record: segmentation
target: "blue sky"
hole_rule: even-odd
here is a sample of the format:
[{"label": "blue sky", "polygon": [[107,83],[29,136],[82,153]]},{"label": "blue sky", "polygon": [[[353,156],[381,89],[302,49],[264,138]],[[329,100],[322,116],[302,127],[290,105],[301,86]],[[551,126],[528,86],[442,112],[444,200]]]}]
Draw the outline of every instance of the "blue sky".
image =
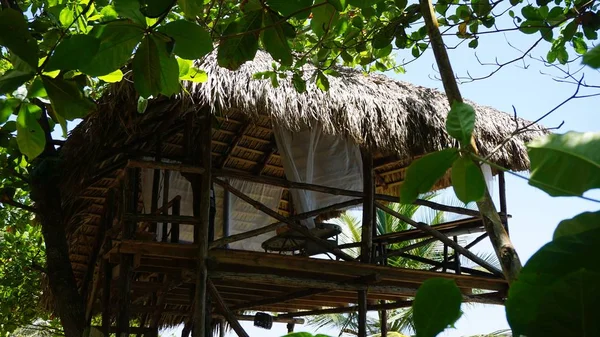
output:
[{"label": "blue sky", "polygon": [[[576,89],[574,85],[556,82],[548,73],[558,73],[537,61],[528,58],[521,62],[505,67],[489,79],[459,85],[464,97],[483,105],[491,106],[499,110],[512,113],[514,105],[520,118],[535,120],[573,94]],[[560,221],[585,211],[599,209],[599,204],[577,198],[553,198],[541,191],[530,186],[522,179],[507,175],[507,191],[508,209],[512,217],[509,223],[512,240],[523,262],[551,239],[554,228]],[[571,130],[596,132],[600,130],[600,97],[572,100],[542,121],[543,126],[554,127],[564,121],[564,125],[556,132],[563,133]],[[464,315],[457,323],[455,329],[448,329],[440,336],[453,337],[487,333],[508,327],[503,306],[463,306]],[[482,62],[494,62],[496,56],[501,63],[521,55],[506,43],[508,39],[514,47],[526,50],[536,36],[525,36],[520,33],[506,34],[493,34],[481,39],[476,52]],[[387,74],[393,78],[424,86],[442,89],[442,84],[437,80],[432,53],[429,49],[423,57],[408,66],[406,74]],[[467,76],[467,71],[475,77],[485,75],[494,70],[493,66],[483,66],[479,64],[472,49],[463,46],[449,51],[455,73],[459,76]],[[243,324],[250,336],[276,337],[286,335],[285,324],[275,324],[271,331],[254,328],[250,322]],[[586,69],[585,79],[590,83],[600,84],[600,73]],[[550,44],[543,42],[536,50],[532,56],[545,55]],[[487,241],[474,247],[480,251],[491,251],[491,247]],[[409,51],[397,55],[398,61],[411,58]],[[296,331],[316,332],[308,326],[297,326]],[[338,331],[322,329],[317,332],[337,336]],[[593,191],[588,196],[600,199],[600,193]],[[448,45],[452,39],[446,39]],[[232,332],[227,336],[236,336]]]}]

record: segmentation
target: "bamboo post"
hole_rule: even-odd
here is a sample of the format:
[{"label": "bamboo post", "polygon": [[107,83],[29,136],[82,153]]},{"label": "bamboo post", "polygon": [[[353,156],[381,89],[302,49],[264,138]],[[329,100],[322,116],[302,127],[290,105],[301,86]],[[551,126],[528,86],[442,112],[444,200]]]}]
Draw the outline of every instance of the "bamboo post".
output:
[{"label": "bamboo post", "polygon": [[[196,290],[194,298],[193,333],[193,337],[205,337],[207,329],[206,323],[207,303],[207,289],[208,275],[206,261],[208,250],[210,209],[211,163],[211,146],[212,134],[210,112],[205,109],[200,138],[200,150],[202,162],[202,166],[205,170],[201,177],[196,176],[191,179],[194,202],[194,216],[199,217],[202,225],[194,227],[198,229],[194,239],[198,245],[198,252]],[[188,151],[192,151],[191,147]]]},{"label": "bamboo post", "polygon": [[[509,284],[516,280],[522,267],[521,262],[497,211],[487,188],[486,187],[484,196],[482,200],[477,202],[478,208],[483,218],[484,225],[501,265],[503,273]],[[420,0],[421,11],[427,28],[430,41],[449,103],[459,102],[463,102],[461,94],[444,44],[431,0]],[[477,150],[475,139],[472,135],[471,144],[472,150],[476,152]]]},{"label": "bamboo post", "polygon": [[507,234],[509,234],[508,222],[507,204],[506,195],[506,187],[505,176],[503,171],[502,171],[498,173],[499,181],[499,191],[500,211],[501,213],[507,215],[507,216],[503,217],[502,216],[502,221],[505,228]]},{"label": "bamboo post", "polygon": [[367,331],[366,327],[367,323],[367,290],[359,290],[358,293],[358,337],[367,337]]},{"label": "bamboo post", "polygon": [[[174,243],[179,243],[180,229],[179,223],[172,223],[171,226],[171,242]],[[180,214],[181,203],[180,199],[176,199],[173,203],[172,210],[172,215],[177,216],[181,215]]]},{"label": "bamboo post", "polygon": [[362,231],[361,240],[361,262],[370,263],[372,257],[374,218],[375,187],[373,169],[373,159],[371,153],[362,148],[361,153],[363,168],[363,192],[365,196],[363,202],[362,222],[361,233]]},{"label": "bamboo post", "polygon": [[[121,337],[128,336],[130,331],[130,297],[131,279],[133,275],[133,255],[129,254],[121,254],[119,274],[119,289],[118,306],[119,310],[117,320],[117,337]],[[139,168],[127,169],[126,187],[124,190],[124,197],[126,213],[135,214],[137,210],[139,195]],[[123,228],[122,236],[124,240],[129,240],[134,238],[136,227],[135,221],[125,221]]]}]

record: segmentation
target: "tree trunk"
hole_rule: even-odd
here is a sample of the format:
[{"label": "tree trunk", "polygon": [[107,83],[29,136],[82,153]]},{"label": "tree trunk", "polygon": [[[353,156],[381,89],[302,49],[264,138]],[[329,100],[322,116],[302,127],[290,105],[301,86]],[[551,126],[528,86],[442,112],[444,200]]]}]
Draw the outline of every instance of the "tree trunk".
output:
[{"label": "tree trunk", "polygon": [[38,217],[41,223],[46,249],[47,276],[54,301],[55,308],[60,318],[66,337],[82,337],[86,326],[85,317],[85,310],[83,300],[79,293],[68,254],[68,247],[63,219],[60,190],[55,172],[59,172],[57,162],[53,157],[47,157],[42,160],[32,174],[31,189],[31,196],[36,205],[38,212]]}]

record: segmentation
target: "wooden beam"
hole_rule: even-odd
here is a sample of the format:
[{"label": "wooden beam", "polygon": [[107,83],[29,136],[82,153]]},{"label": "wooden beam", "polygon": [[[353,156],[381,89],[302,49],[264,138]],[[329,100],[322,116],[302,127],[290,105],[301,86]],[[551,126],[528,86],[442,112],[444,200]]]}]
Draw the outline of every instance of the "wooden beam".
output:
[{"label": "wooden beam", "polygon": [[[276,317],[283,318],[300,317],[330,314],[343,313],[357,312],[359,310],[359,306],[357,305],[355,306],[326,309],[316,310],[312,311],[308,311],[290,312],[286,314],[281,314]],[[388,310],[394,309],[412,307],[412,301],[398,301],[389,303],[376,305],[366,305],[366,311],[376,311],[385,309]]]},{"label": "wooden beam", "polygon": [[192,216],[171,215],[159,214],[133,214],[127,213],[123,215],[124,221],[132,221],[137,223],[142,222],[152,222],[175,223],[197,225],[201,224],[201,220],[196,217]]},{"label": "wooden beam", "polygon": [[158,169],[165,170],[174,171],[182,173],[201,174],[204,172],[204,168],[198,166],[192,165],[188,165],[180,163],[169,163],[165,162],[144,160],[136,159],[128,159],[126,166],[132,168],[141,168]]},{"label": "wooden beam", "polygon": [[388,213],[409,224],[425,232],[441,241],[467,257],[476,263],[498,276],[503,276],[503,273],[495,267],[489,264],[489,263],[463,247],[454,241],[425,223],[417,222],[401,214],[378,202],[376,202],[376,206]]},{"label": "wooden beam", "polygon": [[[222,238],[214,241],[209,245],[210,249],[224,246],[228,244],[256,236],[273,231],[280,226],[284,225],[284,222],[279,221],[266,226],[238,234]],[[359,198],[339,203],[307,212],[295,215],[288,218],[291,221],[297,221],[306,219],[328,211],[346,208],[356,205],[362,202],[362,198]],[[225,191],[225,193],[229,193],[229,191]]]},{"label": "wooden beam", "polygon": [[224,168],[226,163],[230,158],[231,157],[233,152],[239,144],[243,138],[243,137],[250,126],[250,122],[249,120],[242,124],[242,125],[236,134],[226,150],[223,155],[223,159],[220,165],[221,170],[222,169]]},{"label": "wooden beam", "polygon": [[379,257],[374,261],[377,263],[382,262],[386,260],[391,257],[400,255],[411,250],[430,244],[438,240],[435,238],[429,238],[406,246],[399,249],[393,250],[388,250],[385,254],[385,255]]},{"label": "wooden beam", "polygon": [[262,175],[263,171],[267,167],[268,163],[273,155],[277,150],[277,147],[274,135],[272,135],[271,138],[268,152],[265,153],[261,163],[260,162],[255,171],[255,172],[258,176]]},{"label": "wooden beam", "polygon": [[207,280],[208,288],[212,296],[215,300],[218,307],[221,312],[225,317],[233,329],[239,337],[249,337],[249,336],[242,327],[236,317],[229,309],[226,305],[219,293],[210,279]]},{"label": "wooden beam", "polygon": [[[373,161],[372,154],[368,151],[364,149],[361,149],[361,153],[363,169],[363,190],[364,196],[362,215],[361,238],[361,252],[360,258],[361,262],[367,263],[371,262],[373,243],[373,238],[375,208],[374,204],[375,200],[375,184],[373,170]],[[366,337],[366,316],[364,318],[363,330],[359,329],[359,337],[363,331],[365,335],[360,337]],[[359,324],[361,321],[359,318]]]},{"label": "wooden beam", "polygon": [[252,309],[250,308],[261,306],[279,303],[283,303],[288,301],[306,297],[330,291],[331,290],[319,288],[307,288],[309,289],[304,289],[290,293],[270,298],[266,298],[261,300],[255,301],[234,306],[230,309],[233,311],[244,310]]},{"label": "wooden beam", "polygon": [[238,197],[264,213],[281,222],[286,223],[291,229],[296,231],[303,235],[308,239],[314,242],[336,256],[344,260],[349,261],[353,260],[353,257],[343,252],[333,244],[327,241],[317,237],[309,231],[309,229],[287,218],[272,210],[263,204],[251,198],[224,181],[219,179],[214,179],[215,182]]}]

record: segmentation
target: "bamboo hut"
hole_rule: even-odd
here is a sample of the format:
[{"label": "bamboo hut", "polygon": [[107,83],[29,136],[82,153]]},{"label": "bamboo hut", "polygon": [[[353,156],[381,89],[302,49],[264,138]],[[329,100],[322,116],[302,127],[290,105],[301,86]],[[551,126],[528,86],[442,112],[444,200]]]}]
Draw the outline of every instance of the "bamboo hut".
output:
[{"label": "bamboo hut", "polygon": [[[499,270],[483,263],[483,271],[461,268],[458,257],[486,237],[477,211],[418,200],[424,206],[465,215],[465,219],[431,227],[417,222],[414,230],[378,236],[373,230],[373,209],[395,202],[407,168],[411,161],[427,153],[455,145],[445,131],[445,119],[449,108],[442,92],[338,66],[326,93],[308,81],[306,93],[297,93],[290,78],[280,78],[276,87],[269,81],[254,79],[253,74],[272,69],[272,58],[260,51],[255,59],[234,72],[218,67],[214,54],[197,63],[209,76],[202,84],[185,83],[185,93],[173,98],[153,98],[143,113],[138,112],[138,98],[131,84],[125,81],[108,89],[100,101],[100,108],[77,127],[61,150],[65,160],[63,197],[72,265],[86,303],[88,318],[102,314],[104,332],[156,334],[157,328],[185,323],[188,334],[193,323],[198,337],[212,324],[224,318],[242,336],[239,313],[248,310],[274,313],[265,319],[296,324],[303,316],[328,312],[380,310],[409,306],[419,284],[432,277],[455,279],[466,301],[502,304],[508,287]],[[474,104],[477,112],[476,137],[481,154],[512,171],[528,170],[525,142],[545,132],[539,125],[513,138],[492,155],[491,150],[525,121],[487,107]],[[387,257],[398,253],[386,249],[389,244],[411,239],[440,239],[454,255],[446,257],[442,264],[431,260],[432,270],[410,270],[385,266]],[[363,206],[363,240],[355,245],[338,245],[334,238],[338,230],[326,221],[345,209]],[[465,233],[484,233],[462,248],[453,238]],[[502,175],[500,181],[501,212],[507,221]],[[343,250],[358,246],[362,249],[358,261]],[[449,175],[438,182],[435,189],[449,187]],[[315,69],[305,65],[304,76],[309,79]],[[138,319],[140,327],[129,327],[132,318]],[[472,289],[485,289],[484,294],[474,295]]]}]

